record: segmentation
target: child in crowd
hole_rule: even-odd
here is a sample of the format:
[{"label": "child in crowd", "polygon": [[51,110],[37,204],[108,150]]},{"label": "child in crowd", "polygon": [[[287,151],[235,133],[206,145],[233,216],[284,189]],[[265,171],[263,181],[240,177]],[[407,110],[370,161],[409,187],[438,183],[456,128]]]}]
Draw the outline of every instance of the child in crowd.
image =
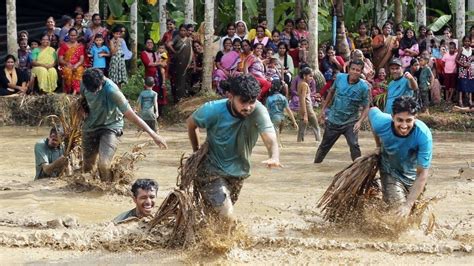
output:
[{"label": "child in crowd", "polygon": [[429,99],[430,89],[431,83],[432,85],[434,81],[434,77],[430,67],[429,66],[428,67],[429,57],[421,57],[419,60],[420,68],[420,72],[418,80],[418,89],[419,101],[421,104],[421,112],[424,113],[428,114]]},{"label": "child in crowd", "polygon": [[307,39],[303,39],[300,41],[299,54],[299,63],[298,67],[302,64],[308,64],[308,63],[309,43]]},{"label": "child in crowd", "polygon": [[269,58],[266,60],[265,71],[265,75],[266,79],[270,81],[277,80],[281,80],[281,72],[279,68],[278,67],[278,59],[276,58]]},{"label": "child in crowd", "polygon": [[[458,80],[459,102],[459,106],[463,108],[465,103],[471,107],[473,103],[472,99],[472,95],[474,92],[474,55],[473,50],[471,47],[471,40],[470,36],[466,35],[462,40],[462,46],[456,58],[456,62],[458,66]],[[465,98],[466,102],[462,102]],[[463,100],[463,95],[465,97]]]},{"label": "child in crowd", "polygon": [[109,57],[110,55],[110,51],[107,46],[104,45],[104,41],[103,36],[102,34],[96,34],[94,39],[94,43],[91,47],[89,53],[89,57],[93,58],[93,68],[101,69],[105,74],[106,72],[106,58],[104,57]]},{"label": "child in crowd", "polygon": [[158,94],[151,89],[155,86],[154,77],[146,77],[144,82],[145,88],[140,94],[138,98],[138,106],[137,111],[139,115],[144,121],[155,133],[157,128],[156,124],[156,120],[159,116],[158,101]]},{"label": "child in crowd", "polygon": [[449,52],[444,54],[442,58],[442,62],[444,63],[443,76],[443,81],[445,88],[445,94],[447,102],[452,102],[454,91],[456,87],[456,81],[457,77],[456,70],[456,59],[457,55],[456,48],[456,44],[453,42],[449,42]]},{"label": "child in crowd", "polygon": [[123,84],[128,82],[128,79],[126,65],[124,57],[124,54],[122,50],[122,31],[121,33],[122,26],[118,25],[113,28],[113,38],[109,42],[109,44],[111,55],[109,70],[109,78],[120,87]]},{"label": "child in crowd", "polygon": [[383,106],[380,106],[380,101],[378,101],[376,97],[381,94],[386,93],[387,88],[388,86],[388,82],[386,78],[386,72],[385,68],[380,68],[378,72],[377,76],[374,80],[372,89],[371,90],[371,94],[374,104],[375,105],[380,108],[383,108]]},{"label": "child in crowd", "polygon": [[158,47],[158,53],[161,60],[161,64],[158,67],[162,77],[161,80],[162,84],[160,84],[160,87],[164,86],[164,82],[166,79],[166,75],[168,63],[168,56],[165,45],[164,44],[160,44]]},{"label": "child in crowd", "polygon": [[287,99],[282,93],[283,88],[281,79],[274,79],[272,82],[272,86],[269,93],[270,96],[267,99],[265,104],[269,112],[270,117],[275,129],[280,147],[283,147],[281,141],[280,135],[283,128],[283,123],[285,119],[284,112],[286,111],[292,122],[294,128],[298,130],[298,126],[291,110]]}]

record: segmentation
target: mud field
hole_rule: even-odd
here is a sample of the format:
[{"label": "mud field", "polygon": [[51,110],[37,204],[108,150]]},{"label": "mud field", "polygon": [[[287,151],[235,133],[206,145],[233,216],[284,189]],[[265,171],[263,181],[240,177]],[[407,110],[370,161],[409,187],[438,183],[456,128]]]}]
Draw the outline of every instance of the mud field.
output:
[{"label": "mud field", "polygon": [[[95,264],[168,263],[249,263],[302,264],[311,263],[346,264],[472,264],[474,258],[472,250],[474,243],[474,204],[473,187],[474,171],[467,169],[467,164],[474,162],[474,133],[434,133],[434,153],[433,164],[425,195],[429,197],[441,195],[446,197],[432,206],[437,225],[433,233],[425,235],[422,229],[414,228],[397,237],[362,231],[357,228],[332,225],[323,221],[316,203],[330,183],[332,176],[350,163],[349,151],[344,139],[340,139],[321,165],[313,165],[312,160],[317,147],[312,136],[306,136],[306,143],[296,143],[295,131],[284,131],[281,161],[285,167],[277,170],[268,170],[259,163],[267,158],[265,148],[260,140],[252,156],[252,175],[245,183],[236,206],[236,215],[240,222],[239,232],[231,239],[219,241],[211,239],[208,244],[181,250],[161,247],[157,236],[151,239],[143,236],[140,222],[116,226],[108,222],[120,213],[134,207],[129,197],[92,192],[73,192],[66,187],[64,181],[52,180],[32,181],[34,176],[34,143],[48,134],[48,128],[0,127],[0,260],[2,264],[23,263],[65,263],[73,265]],[[175,185],[179,160],[182,153],[191,151],[184,125],[165,129],[160,132],[168,139],[169,150],[159,150],[155,146],[146,148],[147,157],[139,163],[136,177],[153,178],[160,182],[157,203],[157,207]],[[149,140],[143,135],[138,139],[134,130],[130,129],[125,132],[118,153],[128,149],[131,145]],[[374,143],[370,132],[362,132],[360,139],[362,153],[373,151]],[[466,169],[460,176],[459,168]]]}]

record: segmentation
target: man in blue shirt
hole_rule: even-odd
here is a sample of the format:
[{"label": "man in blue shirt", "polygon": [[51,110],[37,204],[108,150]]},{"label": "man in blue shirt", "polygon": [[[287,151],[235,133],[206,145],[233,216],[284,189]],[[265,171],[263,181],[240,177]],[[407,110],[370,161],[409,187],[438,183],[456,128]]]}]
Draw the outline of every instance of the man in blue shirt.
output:
[{"label": "man in blue shirt", "polygon": [[394,100],[404,95],[410,96],[414,96],[413,90],[417,90],[418,86],[417,82],[413,76],[409,72],[403,73],[402,64],[399,58],[394,58],[389,65],[390,73],[393,80],[389,83],[387,91],[387,98],[385,107],[384,112],[390,114],[392,113],[392,107]]},{"label": "man in blue shirt", "polygon": [[403,96],[398,98],[393,102],[392,111],[392,115],[384,113],[376,107],[371,108],[369,115],[369,119],[378,149],[381,153],[381,161],[380,172],[382,184],[383,199],[392,207],[398,208],[397,213],[400,217],[405,217],[409,215],[414,203],[423,191],[427,180],[432,157],[432,136],[428,127],[421,121],[416,119],[416,115],[418,111],[419,107],[415,99],[408,96]]},{"label": "man in blue shirt", "polygon": [[[341,73],[337,75],[333,85],[330,89],[322,108],[321,119],[326,125],[322,141],[317,150],[314,163],[321,163],[332,147],[341,135],[344,135],[349,145],[352,161],[361,156],[361,152],[358,142],[358,132],[364,119],[366,118],[369,108],[369,90],[366,82],[360,79],[364,65],[364,62],[360,60],[352,60],[349,66],[349,74]],[[325,112],[327,107],[329,108],[327,121]],[[362,108],[362,114],[358,111]]]},{"label": "man in blue shirt", "polygon": [[158,135],[133,111],[125,97],[114,82],[104,76],[102,70],[92,68],[85,71],[82,78],[81,90],[81,94],[84,100],[84,107],[86,115],[82,130],[83,162],[83,172],[90,172],[96,163],[98,156],[98,170],[102,181],[111,181],[112,178],[110,168],[112,160],[118,145],[119,137],[123,134],[122,131],[124,123],[123,118],[124,116],[150,135],[154,142],[161,147],[166,148],[166,142],[164,138]]},{"label": "man in blue shirt", "polygon": [[242,75],[228,80],[229,86],[228,99],[217,100],[206,103],[193,113],[187,120],[188,132],[193,151],[197,151],[199,147],[199,128],[205,128],[207,133],[208,153],[198,170],[197,186],[206,204],[210,207],[222,218],[233,221],[233,205],[237,200],[244,180],[250,176],[250,156],[260,134],[267,149],[270,158],[263,162],[268,167],[281,167],[279,160],[279,151],[275,131],[267,110],[261,103],[256,100],[260,92],[259,82],[252,75]]}]

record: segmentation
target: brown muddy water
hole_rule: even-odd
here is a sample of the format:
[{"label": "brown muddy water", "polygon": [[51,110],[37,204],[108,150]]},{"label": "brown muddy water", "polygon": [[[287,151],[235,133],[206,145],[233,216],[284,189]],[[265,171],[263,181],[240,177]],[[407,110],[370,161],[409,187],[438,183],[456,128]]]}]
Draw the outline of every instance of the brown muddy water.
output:
[{"label": "brown muddy water", "polygon": [[[312,164],[317,145],[309,135],[306,143],[296,143],[295,131],[285,131],[282,136],[284,147],[281,151],[281,158],[284,168],[276,170],[265,169],[260,162],[267,158],[265,148],[260,140],[252,156],[252,176],[246,181],[236,206],[236,215],[245,231],[245,241],[237,240],[226,248],[226,252],[209,252],[199,246],[189,250],[168,249],[155,246],[133,233],[140,229],[140,222],[114,227],[109,221],[120,213],[133,207],[132,200],[124,196],[87,192],[79,193],[68,190],[63,182],[55,180],[44,180],[33,182],[34,172],[34,160],[33,149],[35,142],[48,134],[48,128],[0,127],[0,261],[5,265],[14,263],[105,264],[212,263],[227,264],[256,263],[293,264],[321,263],[336,264],[472,264],[474,258],[472,250],[474,243],[474,223],[473,171],[468,170],[459,178],[459,169],[474,161],[474,133],[434,133],[435,146],[432,170],[425,195],[429,197],[440,195],[447,196],[432,206],[438,225],[432,234],[425,235],[422,229],[412,229],[396,237],[364,232],[357,229],[331,225],[323,221],[316,203],[328,186],[333,175],[350,163],[349,151],[344,139],[340,139],[321,165]],[[169,150],[160,150],[153,146],[146,149],[147,157],[139,163],[136,177],[157,179],[160,184],[157,207],[175,185],[179,160],[182,153],[191,151],[184,126],[177,126],[160,131],[168,140]],[[134,130],[128,129],[122,139],[119,152],[127,150],[133,145],[148,140],[144,135],[138,138]],[[374,142],[369,132],[361,132],[360,142],[363,154],[373,150]]]}]

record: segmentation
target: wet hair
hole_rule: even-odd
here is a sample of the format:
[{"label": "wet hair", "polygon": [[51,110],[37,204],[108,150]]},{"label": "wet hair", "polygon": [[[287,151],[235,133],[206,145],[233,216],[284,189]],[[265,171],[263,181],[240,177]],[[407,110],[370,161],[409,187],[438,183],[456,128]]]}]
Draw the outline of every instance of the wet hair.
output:
[{"label": "wet hair", "polygon": [[304,76],[310,74],[314,73],[313,72],[313,71],[310,67],[306,67],[302,69],[301,69],[299,73],[300,78],[303,79],[304,79]]},{"label": "wet hair", "polygon": [[355,60],[351,60],[349,64],[349,69],[350,69],[352,65],[357,65],[361,67],[362,68],[364,68],[365,63],[361,60],[357,59]]},{"label": "wet hair", "polygon": [[415,98],[410,96],[402,96],[400,97],[395,99],[392,106],[392,115],[395,115],[399,113],[407,112],[411,115],[416,115],[420,108]]},{"label": "wet hair", "polygon": [[240,96],[243,102],[250,102],[255,100],[260,93],[260,86],[258,82],[255,77],[250,74],[245,74],[229,79],[229,86],[228,90],[232,95],[236,96]]},{"label": "wet hair", "polygon": [[269,93],[269,95],[273,95],[278,93],[282,93],[282,83],[280,79],[273,79],[271,82],[271,87]]},{"label": "wet hair", "polygon": [[148,87],[151,87],[155,85],[154,78],[150,76],[149,76],[147,77],[146,77],[144,81],[144,85]]},{"label": "wet hair", "polygon": [[82,78],[82,82],[86,90],[90,92],[94,92],[98,91],[100,87],[104,82],[104,75],[102,71],[98,69],[92,68],[88,68],[90,69],[85,70]]},{"label": "wet hair", "polygon": [[141,189],[147,191],[155,190],[155,193],[157,193],[159,187],[157,182],[155,180],[151,179],[137,179],[133,184],[131,188],[131,192],[132,192],[134,197],[137,197],[138,195],[138,190]]},{"label": "wet hair", "polygon": [[6,63],[9,59],[13,59],[14,63],[15,62],[17,61],[14,55],[10,54],[8,54],[5,58],[4,63],[5,61],[5,65]]}]

